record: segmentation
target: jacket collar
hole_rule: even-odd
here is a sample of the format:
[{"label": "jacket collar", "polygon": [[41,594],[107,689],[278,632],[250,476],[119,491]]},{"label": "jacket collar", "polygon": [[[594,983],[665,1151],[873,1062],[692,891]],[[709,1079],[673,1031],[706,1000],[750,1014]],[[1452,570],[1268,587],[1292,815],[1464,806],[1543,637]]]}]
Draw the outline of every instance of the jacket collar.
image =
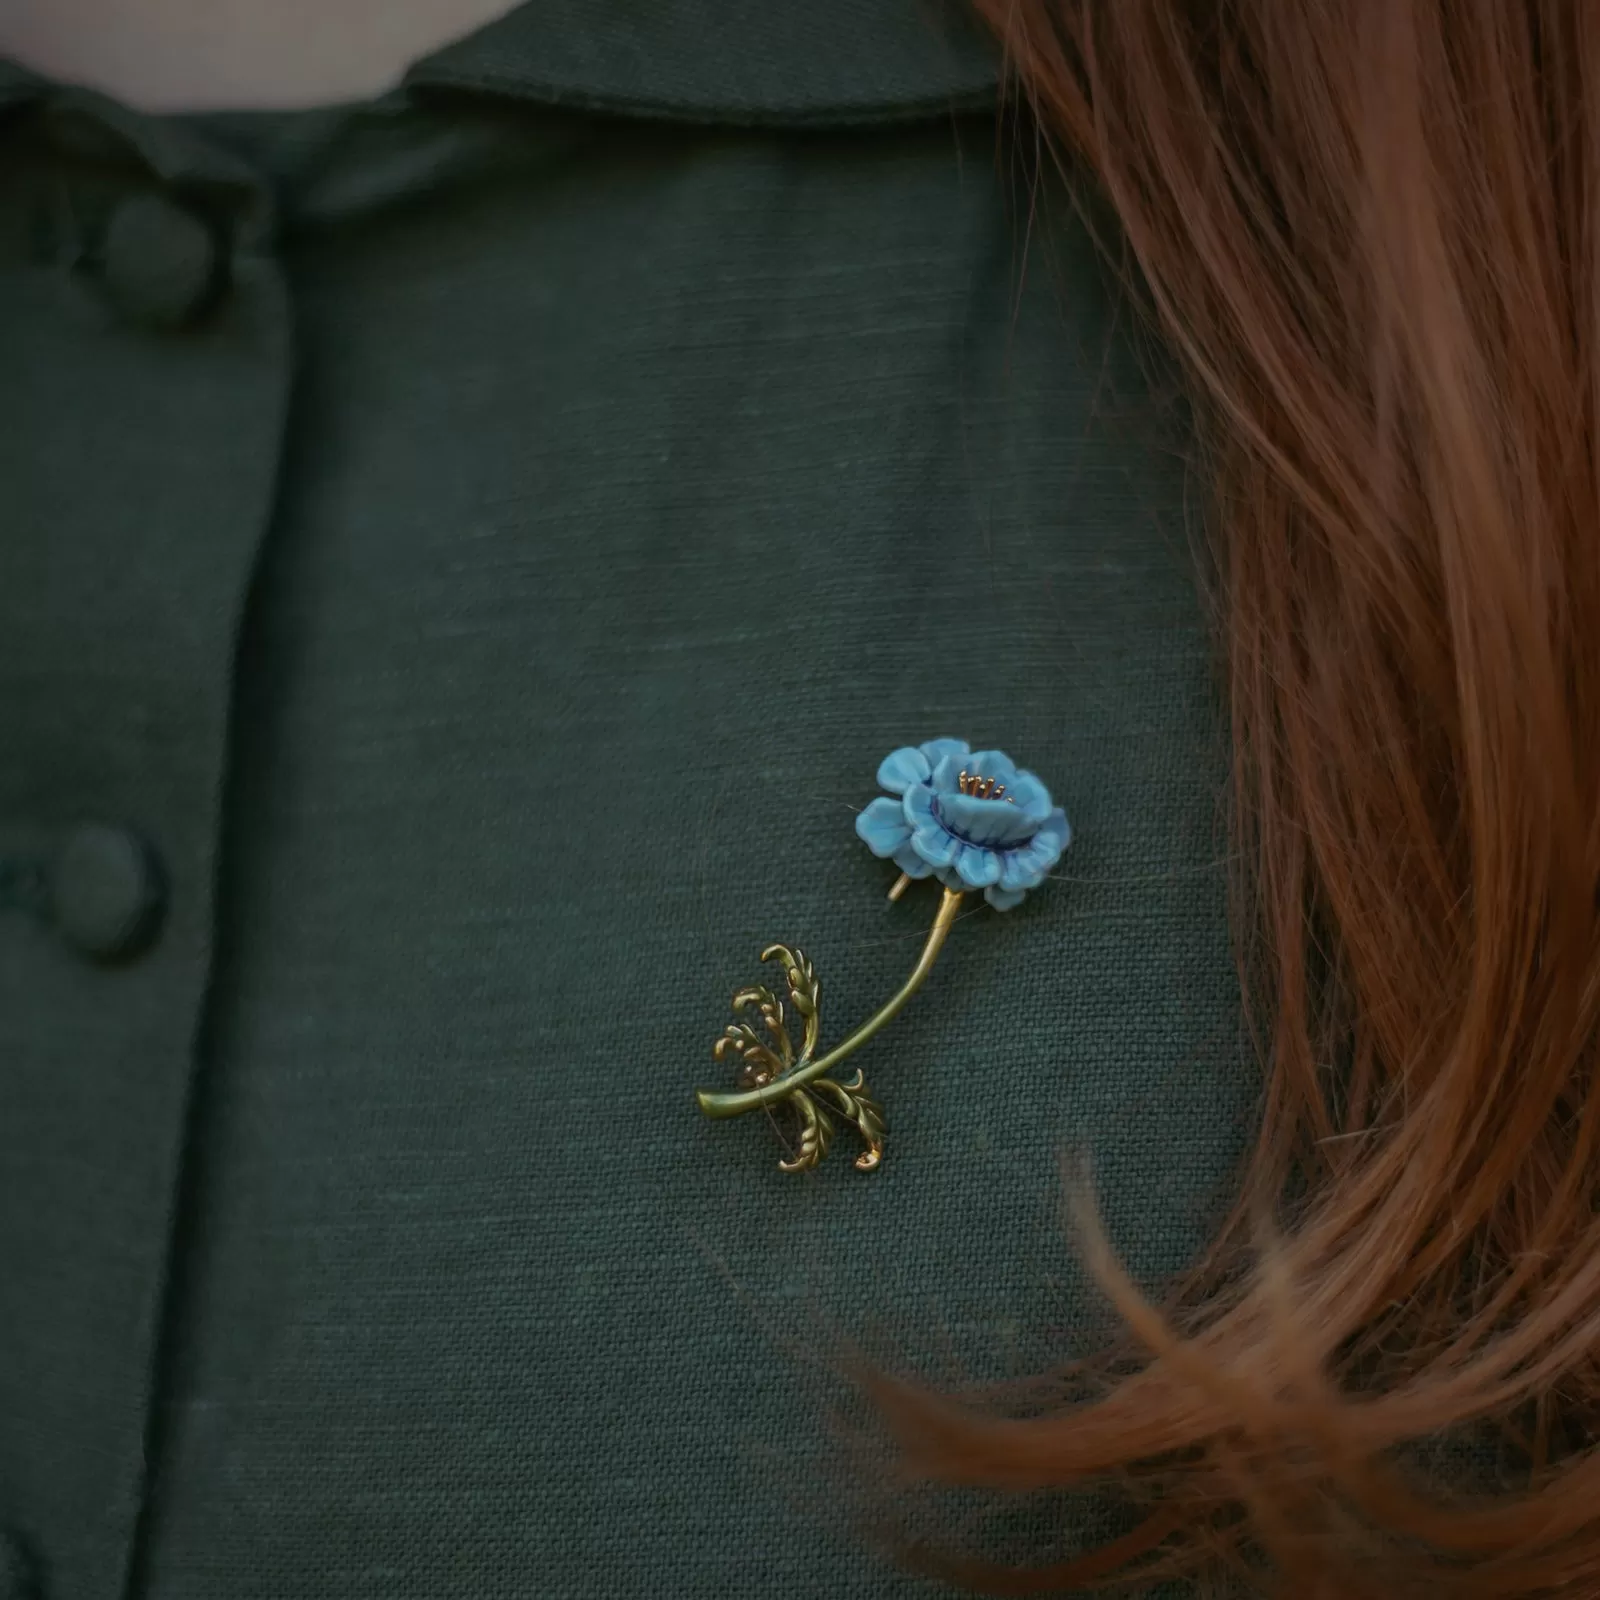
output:
[{"label": "jacket collar", "polygon": [[[485,93],[589,112],[707,124],[837,127],[909,122],[992,109],[998,99],[999,51],[957,0],[528,0],[505,16],[415,63],[404,79],[407,88]],[[0,112],[51,94],[55,85],[0,57]]]},{"label": "jacket collar", "polygon": [[0,55],[0,111],[30,101],[38,95],[44,86],[42,80],[21,65]]},{"label": "jacket collar", "polygon": [[415,64],[404,81],[410,89],[485,92],[585,111],[703,123],[835,127],[914,120],[993,108],[997,98],[998,51],[956,0],[530,0],[504,17]]}]

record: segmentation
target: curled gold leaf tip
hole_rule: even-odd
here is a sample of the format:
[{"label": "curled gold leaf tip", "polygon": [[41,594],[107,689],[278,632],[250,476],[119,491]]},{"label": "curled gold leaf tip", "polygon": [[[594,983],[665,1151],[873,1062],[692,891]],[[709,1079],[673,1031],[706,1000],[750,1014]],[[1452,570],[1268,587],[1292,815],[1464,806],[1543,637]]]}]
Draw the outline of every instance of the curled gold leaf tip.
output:
[{"label": "curled gold leaf tip", "polygon": [[[889,1024],[927,977],[955,921],[964,891],[946,887],[914,970],[888,1002],[830,1051],[816,1055],[820,1034],[820,985],[811,962],[799,948],[775,943],[762,952],[762,960],[779,962],[785,974],[791,1005],[804,1022],[804,1036],[797,1054],[784,1026],[782,1002],[764,985],[750,985],[733,996],[736,1011],[754,1005],[768,1035],[764,1040],[748,1022],[731,1023],[713,1049],[718,1061],[731,1054],[739,1060],[741,1088],[733,1092],[701,1090],[695,1096],[703,1114],[718,1120],[785,1103],[798,1120],[798,1146],[779,1168],[790,1173],[814,1169],[827,1154],[838,1123],[854,1128],[865,1148],[854,1163],[863,1172],[881,1165],[886,1131],[883,1108],[869,1091],[860,1072],[847,1082],[826,1075]],[[890,897],[897,895],[911,879],[904,875]]]}]

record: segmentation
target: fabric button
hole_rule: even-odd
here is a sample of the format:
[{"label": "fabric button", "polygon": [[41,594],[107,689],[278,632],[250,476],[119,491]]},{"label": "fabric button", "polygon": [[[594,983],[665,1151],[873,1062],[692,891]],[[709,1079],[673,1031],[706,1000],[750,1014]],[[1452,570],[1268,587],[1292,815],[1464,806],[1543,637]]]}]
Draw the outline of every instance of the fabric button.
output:
[{"label": "fabric button", "polygon": [[212,228],[198,215],[161,194],[151,193],[130,197],[117,205],[106,227],[103,268],[104,280],[111,300],[127,318],[153,328],[176,329],[193,320],[208,304],[218,280],[218,240]]},{"label": "fabric button", "polygon": [[40,1600],[40,1594],[35,1581],[34,1570],[19,1539],[0,1528],[0,1600]]},{"label": "fabric button", "polygon": [[136,835],[121,827],[96,823],[76,829],[56,861],[52,879],[52,910],[56,925],[68,943],[85,955],[104,961],[131,956],[147,946],[158,928],[165,898],[162,877],[154,854]]}]

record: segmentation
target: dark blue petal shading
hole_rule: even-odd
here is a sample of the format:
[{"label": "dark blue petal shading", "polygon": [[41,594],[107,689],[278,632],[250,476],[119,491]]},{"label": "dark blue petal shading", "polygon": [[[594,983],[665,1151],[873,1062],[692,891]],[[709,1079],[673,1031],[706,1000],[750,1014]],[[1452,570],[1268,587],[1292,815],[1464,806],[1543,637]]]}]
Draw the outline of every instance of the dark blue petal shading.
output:
[{"label": "dark blue petal shading", "polygon": [[983,799],[958,792],[947,792],[936,795],[935,808],[940,821],[951,831],[968,843],[1005,848],[1032,837],[1040,825],[1040,819],[1030,817],[1026,810],[1005,800]]},{"label": "dark blue petal shading", "polygon": [[962,844],[954,864],[963,884],[969,888],[983,888],[1000,881],[1002,869],[1002,857],[998,852],[970,844]]},{"label": "dark blue petal shading", "polygon": [[[1016,765],[1002,750],[972,750],[964,740],[939,739],[894,750],[879,766],[878,781],[888,793],[875,799],[857,816],[857,832],[877,856],[893,859],[902,872],[916,879],[934,875],[946,888],[962,892],[982,889],[987,902],[997,910],[1009,910],[1046,879],[1073,836],[1063,809],[1054,805],[1047,787],[1035,774]],[[986,799],[959,791],[961,772],[1006,786],[1003,797]]]}]

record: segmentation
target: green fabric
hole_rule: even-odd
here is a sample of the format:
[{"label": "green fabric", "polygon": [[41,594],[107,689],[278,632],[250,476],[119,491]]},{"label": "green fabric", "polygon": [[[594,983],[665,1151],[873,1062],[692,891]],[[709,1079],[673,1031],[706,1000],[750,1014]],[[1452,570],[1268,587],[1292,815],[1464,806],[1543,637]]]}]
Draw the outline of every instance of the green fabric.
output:
[{"label": "green fabric", "polygon": [[[826,1410],[846,1392],[828,1365],[851,1340],[940,1378],[1027,1373],[1092,1341],[1106,1321],[1061,1232],[1059,1156],[1087,1150],[1113,1237],[1149,1282],[1188,1261],[1226,1195],[1254,1102],[1224,921],[1221,732],[1182,523],[1182,463],[1160,432],[1089,240],[1057,193],[1016,184],[994,120],[988,48],[905,0],[808,5],[785,24],[732,0],[532,6],[414,70],[407,88],[369,107],[283,118],[151,119],[13,75],[0,159],[0,857],[42,861],[82,818],[132,825],[160,851],[171,901],[155,948],[120,968],[85,963],[35,908],[0,912],[0,1520],[35,1551],[52,1599],[307,1597],[904,1597],[938,1592],[864,1549],[827,1445]],[[924,994],[859,1060],[890,1117],[886,1164],[866,1177],[837,1151],[812,1178],[784,1177],[766,1119],[704,1122],[691,1091],[730,1081],[709,1048],[767,941],[802,942],[823,977],[825,1038],[838,1039],[910,970],[935,897],[925,885],[899,904],[850,824],[890,747],[946,733],[1002,746],[1049,781],[1078,834],[1057,877],[1016,912],[963,919]],[[231,283],[213,310],[179,333],[129,326],[97,286],[94,237],[118,198],[153,189],[199,210],[231,240]],[[1042,1556],[1083,1535],[1083,1512],[1023,1519]]]}]

